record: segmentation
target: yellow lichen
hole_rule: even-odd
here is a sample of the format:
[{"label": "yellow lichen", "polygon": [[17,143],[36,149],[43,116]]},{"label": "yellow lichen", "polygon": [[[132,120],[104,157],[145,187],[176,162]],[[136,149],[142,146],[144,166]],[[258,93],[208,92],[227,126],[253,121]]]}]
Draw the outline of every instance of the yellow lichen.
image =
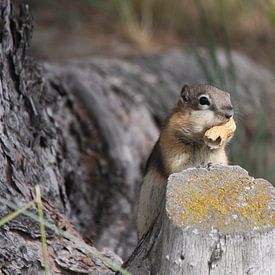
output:
[{"label": "yellow lichen", "polygon": [[272,198],[269,189],[266,185],[260,182],[253,181],[247,176],[242,175],[229,178],[222,174],[218,175],[216,174],[212,175],[208,173],[203,176],[192,176],[188,184],[184,185],[180,182],[176,184],[177,188],[167,199],[174,202],[167,209],[175,224],[180,225],[201,225],[203,228],[216,227],[223,229],[229,228],[238,224],[242,229],[275,225],[275,215],[270,206]]}]

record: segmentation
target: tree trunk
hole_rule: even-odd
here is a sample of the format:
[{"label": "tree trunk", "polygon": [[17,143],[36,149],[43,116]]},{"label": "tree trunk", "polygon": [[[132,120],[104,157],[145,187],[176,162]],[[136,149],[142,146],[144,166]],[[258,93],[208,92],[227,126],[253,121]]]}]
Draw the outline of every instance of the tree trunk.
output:
[{"label": "tree trunk", "polygon": [[172,274],[188,274],[192,275],[211,274],[260,274],[265,275],[274,273],[275,267],[275,249],[274,245],[275,237],[274,209],[275,189],[270,183],[264,180],[251,178],[246,171],[237,166],[214,166],[209,168],[189,169],[177,174],[171,175],[168,181],[165,206],[155,222],[137,247],[133,254],[125,265],[132,274]]},{"label": "tree trunk", "polygon": [[[93,122],[81,108],[81,104],[76,101],[72,104],[69,96],[59,91],[47,88],[43,79],[42,68],[31,58],[30,47],[32,28],[31,18],[27,6],[22,6],[19,16],[16,14],[9,0],[1,0],[0,5],[0,62],[1,66],[0,93],[0,193],[1,198],[0,213],[1,218],[5,216],[13,209],[2,203],[4,199],[21,207],[35,198],[34,188],[38,183],[41,187],[44,206],[44,216],[49,224],[55,224],[61,229],[65,230],[67,235],[71,235],[75,239],[59,236],[54,230],[47,230],[47,240],[49,248],[49,261],[50,269],[53,274],[81,273],[109,274],[113,272],[108,261],[116,256],[110,252],[99,253],[91,246],[83,244],[83,239],[65,217],[69,215],[70,205],[67,194],[70,192],[71,171],[85,169],[84,176],[88,176],[88,162],[78,167],[75,162],[88,158],[92,164],[95,158],[91,151],[90,155],[82,155],[80,149],[91,135],[97,136],[97,132],[93,127]],[[40,241],[40,231],[38,223],[25,215],[21,215],[0,228],[0,274],[41,274],[43,269],[43,260]],[[67,144],[73,147],[68,155]],[[68,127],[63,133],[61,128],[64,124]],[[32,207],[30,211],[36,215],[36,208]],[[56,120],[52,119],[54,112]],[[80,246],[76,244],[75,240],[79,242]],[[84,128],[79,130],[81,124]],[[58,117],[63,122],[57,121]],[[77,135],[83,131],[83,135]],[[58,107],[64,108],[60,111]]]}]

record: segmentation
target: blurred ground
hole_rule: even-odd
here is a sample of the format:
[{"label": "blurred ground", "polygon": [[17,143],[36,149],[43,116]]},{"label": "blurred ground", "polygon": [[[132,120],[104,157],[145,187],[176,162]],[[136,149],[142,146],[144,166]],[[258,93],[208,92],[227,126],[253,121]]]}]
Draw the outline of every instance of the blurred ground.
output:
[{"label": "blurred ground", "polygon": [[196,0],[191,2],[186,0],[105,0],[15,0],[16,3],[29,3],[34,19],[34,28],[33,47],[36,57],[43,60],[54,61],[61,61],[77,57],[83,58],[94,55],[125,55],[143,52],[161,51],[173,47],[185,47],[204,46],[209,47],[213,44],[220,46],[228,46],[246,54],[269,68],[273,68],[275,63],[275,6],[274,1],[260,0],[251,1],[245,0],[240,1],[230,0],[212,1],[208,0],[202,1]]}]

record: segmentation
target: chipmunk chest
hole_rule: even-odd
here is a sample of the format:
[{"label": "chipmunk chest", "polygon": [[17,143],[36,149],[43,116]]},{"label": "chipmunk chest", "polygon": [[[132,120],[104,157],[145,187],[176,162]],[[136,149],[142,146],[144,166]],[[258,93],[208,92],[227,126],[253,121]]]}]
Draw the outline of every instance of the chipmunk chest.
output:
[{"label": "chipmunk chest", "polygon": [[192,166],[205,165],[206,165],[210,162],[211,158],[211,151],[207,148],[201,147],[203,148],[198,148],[194,147],[193,150],[191,160]]},{"label": "chipmunk chest", "polygon": [[171,157],[168,161],[169,163],[169,167],[170,169],[169,174],[182,171],[184,169],[189,167],[191,162],[190,161],[191,159],[189,154],[184,154],[185,153],[181,154],[176,154]]}]

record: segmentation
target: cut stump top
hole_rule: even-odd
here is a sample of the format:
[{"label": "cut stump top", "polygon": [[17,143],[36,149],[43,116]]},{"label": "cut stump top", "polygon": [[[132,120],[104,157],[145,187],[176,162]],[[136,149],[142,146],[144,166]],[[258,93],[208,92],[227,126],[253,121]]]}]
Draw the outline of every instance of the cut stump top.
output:
[{"label": "cut stump top", "polygon": [[224,234],[241,233],[255,231],[267,231],[275,227],[275,188],[267,181],[263,179],[255,179],[249,176],[245,170],[238,166],[230,166],[217,165],[206,168],[191,168],[181,172],[173,174],[169,177],[166,196],[166,209],[169,217],[174,224],[182,228],[188,228],[192,227],[204,231],[209,231],[213,228]]}]

